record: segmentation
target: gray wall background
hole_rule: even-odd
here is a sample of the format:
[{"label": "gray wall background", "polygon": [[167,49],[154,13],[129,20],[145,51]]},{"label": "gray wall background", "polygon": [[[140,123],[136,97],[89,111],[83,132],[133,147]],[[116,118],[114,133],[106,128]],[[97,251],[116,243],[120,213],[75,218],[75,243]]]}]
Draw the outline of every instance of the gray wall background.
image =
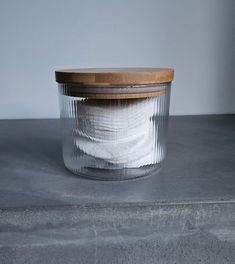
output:
[{"label": "gray wall background", "polygon": [[171,114],[179,115],[192,114],[235,113],[235,89],[234,85],[235,65],[235,0],[229,0],[92,0],[38,0],[0,0],[0,118],[50,118],[59,116],[57,91],[54,79],[54,70],[59,68],[82,67],[119,67],[126,66],[171,67],[175,68],[175,79],[173,84],[171,102]]}]

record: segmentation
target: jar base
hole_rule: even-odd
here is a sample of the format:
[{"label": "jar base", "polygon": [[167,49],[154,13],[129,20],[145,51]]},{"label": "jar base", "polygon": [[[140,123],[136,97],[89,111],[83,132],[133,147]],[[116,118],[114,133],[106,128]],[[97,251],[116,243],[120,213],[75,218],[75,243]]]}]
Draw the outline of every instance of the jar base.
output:
[{"label": "jar base", "polygon": [[111,169],[90,168],[86,167],[80,168],[79,170],[72,168],[69,167],[65,165],[68,170],[77,175],[81,177],[95,180],[112,181],[120,181],[133,179],[150,176],[150,175],[158,173],[161,169],[162,167],[162,163],[158,163],[156,164],[148,165],[138,168],[134,168],[112,169]]}]

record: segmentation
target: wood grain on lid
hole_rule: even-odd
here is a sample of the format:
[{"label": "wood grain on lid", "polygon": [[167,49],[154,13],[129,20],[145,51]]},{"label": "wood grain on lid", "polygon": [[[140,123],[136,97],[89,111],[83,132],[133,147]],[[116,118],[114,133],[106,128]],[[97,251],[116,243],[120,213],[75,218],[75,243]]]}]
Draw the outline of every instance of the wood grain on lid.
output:
[{"label": "wood grain on lid", "polygon": [[146,84],[161,83],[172,82],[174,75],[174,70],[167,68],[88,68],[86,69],[73,69],[57,70],[55,73],[56,81],[59,83],[65,83],[78,84],[82,86],[90,85],[93,86],[106,86],[125,85]]}]

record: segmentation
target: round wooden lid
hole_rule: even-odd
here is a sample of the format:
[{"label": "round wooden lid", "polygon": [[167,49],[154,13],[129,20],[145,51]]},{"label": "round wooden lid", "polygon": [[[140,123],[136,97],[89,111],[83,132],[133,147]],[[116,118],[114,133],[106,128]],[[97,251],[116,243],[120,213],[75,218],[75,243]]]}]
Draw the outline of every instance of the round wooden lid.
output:
[{"label": "round wooden lid", "polygon": [[87,68],[85,69],[69,69],[59,70],[55,71],[55,75],[57,83],[63,83],[78,84],[82,86],[100,86],[131,85],[161,83],[172,82],[174,74],[174,69],[164,68]]}]

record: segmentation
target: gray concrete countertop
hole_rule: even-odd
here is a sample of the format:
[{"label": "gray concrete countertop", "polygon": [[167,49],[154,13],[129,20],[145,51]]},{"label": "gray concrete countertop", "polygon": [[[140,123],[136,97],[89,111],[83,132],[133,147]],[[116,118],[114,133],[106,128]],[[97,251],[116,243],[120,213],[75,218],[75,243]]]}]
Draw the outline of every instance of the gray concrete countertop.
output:
[{"label": "gray concrete countertop", "polygon": [[0,263],[140,263],[235,263],[235,115],[220,115],[218,116],[203,116],[171,117],[169,127],[168,156],[161,172],[146,178],[119,182],[108,182],[87,180],[74,175],[65,169],[62,159],[59,126],[59,120],[28,120],[0,121]]}]

